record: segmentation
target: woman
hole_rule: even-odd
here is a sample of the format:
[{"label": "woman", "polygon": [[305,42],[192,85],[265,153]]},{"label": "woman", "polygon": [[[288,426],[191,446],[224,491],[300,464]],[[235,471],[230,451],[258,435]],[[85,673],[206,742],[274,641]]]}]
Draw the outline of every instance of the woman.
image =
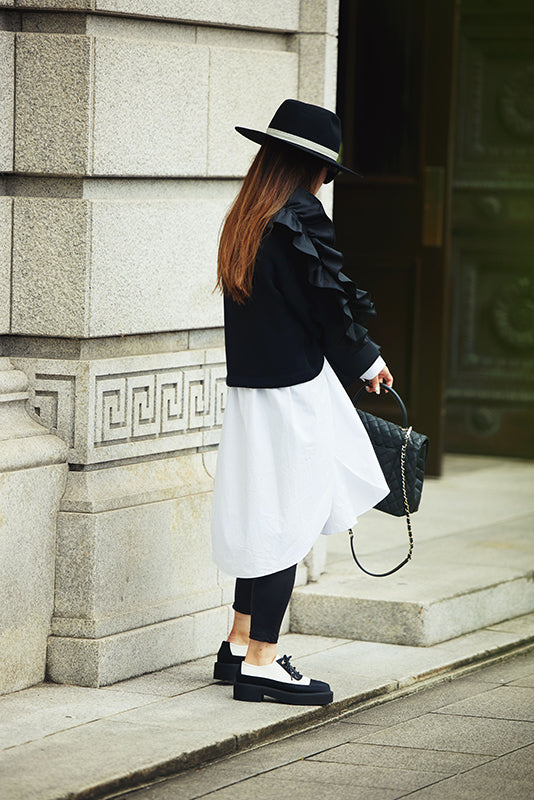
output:
[{"label": "woman", "polygon": [[286,100],[278,109],[266,132],[237,127],[238,132],[261,145],[224,224],[219,247],[218,284],[224,295],[228,396],[218,458],[213,505],[212,530],[214,560],[223,571],[236,577],[233,628],[219,651],[213,677],[234,683],[234,699],[259,701],[266,697],[293,704],[326,704],[334,698],[328,684],[300,675],[287,656],[277,657],[277,643],[282,620],[293,588],[297,563],[308,553],[318,535],[345,530],[389,492],[366,433],[343,387],[359,378],[372,381],[368,388],[378,392],[381,380],[392,386],[393,378],[361,323],[362,316],[375,313],[370,298],[341,273],[342,256],[335,248],[333,226],[315,195],[321,185],[347,169],[337,162],[341,141],[340,119],[328,110],[295,100]]}]

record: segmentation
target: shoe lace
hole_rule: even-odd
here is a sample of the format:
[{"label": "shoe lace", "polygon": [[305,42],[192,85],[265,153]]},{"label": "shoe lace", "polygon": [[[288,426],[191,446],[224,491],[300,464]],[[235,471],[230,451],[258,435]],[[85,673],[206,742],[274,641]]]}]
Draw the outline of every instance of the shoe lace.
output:
[{"label": "shoe lace", "polygon": [[290,663],[291,655],[286,655],[284,654],[280,660],[279,658],[279,662],[284,669],[288,672],[290,676],[296,680],[300,680],[302,678],[302,674]]}]

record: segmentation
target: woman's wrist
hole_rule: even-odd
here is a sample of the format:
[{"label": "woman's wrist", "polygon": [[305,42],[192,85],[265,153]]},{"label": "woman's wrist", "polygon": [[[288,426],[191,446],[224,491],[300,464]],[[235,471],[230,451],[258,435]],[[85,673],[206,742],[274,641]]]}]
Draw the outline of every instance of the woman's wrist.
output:
[{"label": "woman's wrist", "polygon": [[364,381],[370,380],[380,373],[381,371],[386,365],[382,357],[378,356],[376,360],[373,363],[360,377],[361,380]]}]

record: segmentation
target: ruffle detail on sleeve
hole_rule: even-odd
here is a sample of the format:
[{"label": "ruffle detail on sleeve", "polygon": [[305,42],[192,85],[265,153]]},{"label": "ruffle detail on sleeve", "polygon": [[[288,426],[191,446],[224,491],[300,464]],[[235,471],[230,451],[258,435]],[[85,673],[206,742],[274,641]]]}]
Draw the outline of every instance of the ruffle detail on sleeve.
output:
[{"label": "ruffle detail on sleeve", "polygon": [[320,201],[311,193],[299,187],[292,195],[284,207],[274,215],[272,222],[285,226],[293,235],[293,246],[307,257],[309,283],[317,288],[332,290],[336,292],[345,323],[345,336],[357,343],[361,343],[367,335],[367,330],[360,322],[365,317],[376,316],[375,308],[368,292],[359,289],[348,276],[342,272],[343,262],[342,253],[335,248],[335,237],[333,224],[326,214]]}]

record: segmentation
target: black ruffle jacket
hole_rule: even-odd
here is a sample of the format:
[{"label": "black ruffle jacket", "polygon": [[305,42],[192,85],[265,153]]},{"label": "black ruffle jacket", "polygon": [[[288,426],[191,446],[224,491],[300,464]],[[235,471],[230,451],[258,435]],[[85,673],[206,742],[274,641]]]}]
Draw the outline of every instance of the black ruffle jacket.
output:
[{"label": "black ruffle jacket", "polygon": [[268,388],[288,386],[311,380],[319,374],[326,357],[342,383],[347,386],[363,375],[379,356],[379,348],[370,338],[362,322],[362,318],[375,315],[374,307],[367,293],[358,289],[342,271],[343,256],[335,247],[334,228],[320,201],[308,191],[298,188],[271,221],[263,237],[255,263],[251,296],[241,305],[226,295],[224,299],[227,382],[229,386]]}]

